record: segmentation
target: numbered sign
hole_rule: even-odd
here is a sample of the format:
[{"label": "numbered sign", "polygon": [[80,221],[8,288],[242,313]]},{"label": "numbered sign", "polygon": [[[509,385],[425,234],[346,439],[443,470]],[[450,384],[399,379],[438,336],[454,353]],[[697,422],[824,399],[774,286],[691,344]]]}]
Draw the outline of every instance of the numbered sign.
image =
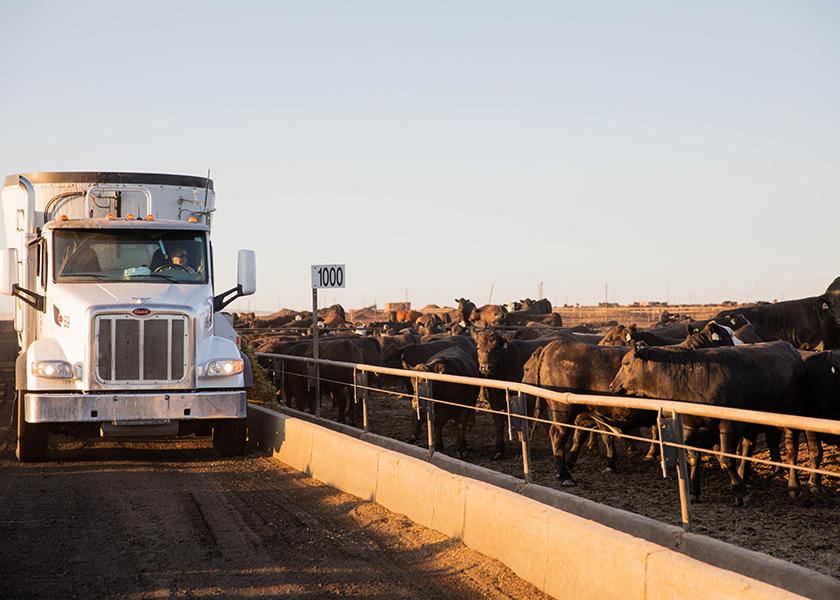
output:
[{"label": "numbered sign", "polygon": [[312,289],[325,288],[345,288],[345,265],[341,264],[329,264],[327,265],[312,265]]}]

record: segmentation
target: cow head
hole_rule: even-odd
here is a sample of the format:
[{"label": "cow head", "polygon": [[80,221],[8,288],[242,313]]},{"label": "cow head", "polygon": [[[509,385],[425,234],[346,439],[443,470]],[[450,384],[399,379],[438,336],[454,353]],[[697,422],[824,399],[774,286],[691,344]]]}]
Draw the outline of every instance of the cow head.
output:
[{"label": "cow head", "polygon": [[823,317],[823,321],[831,321],[836,326],[840,326],[840,292],[832,291],[823,294],[817,298],[818,310]]},{"label": "cow head", "polygon": [[634,348],[626,353],[622,360],[621,367],[608,387],[611,393],[618,395],[625,395],[632,394],[633,380],[640,368],[638,356],[642,348]]},{"label": "cow head", "polygon": [[489,328],[473,332],[473,338],[476,344],[479,371],[482,376],[490,376],[494,374],[500,359],[509,345],[508,340],[503,336]]}]

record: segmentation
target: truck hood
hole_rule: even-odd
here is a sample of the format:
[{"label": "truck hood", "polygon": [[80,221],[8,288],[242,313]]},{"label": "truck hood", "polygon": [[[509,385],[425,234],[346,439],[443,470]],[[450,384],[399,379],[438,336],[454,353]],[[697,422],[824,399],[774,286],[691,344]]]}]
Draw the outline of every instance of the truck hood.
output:
[{"label": "truck hood", "polygon": [[115,283],[111,284],[95,283],[67,283],[65,284],[54,284],[53,293],[48,295],[60,308],[69,311],[73,307],[124,304],[152,307],[156,305],[179,305],[197,308],[212,296],[210,285],[149,284],[145,283]]}]

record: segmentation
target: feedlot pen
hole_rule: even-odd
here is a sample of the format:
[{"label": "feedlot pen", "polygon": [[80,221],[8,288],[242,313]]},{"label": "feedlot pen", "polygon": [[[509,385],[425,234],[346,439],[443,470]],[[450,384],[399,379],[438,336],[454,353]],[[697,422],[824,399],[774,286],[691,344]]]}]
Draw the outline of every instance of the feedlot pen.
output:
[{"label": "feedlot pen", "polygon": [[[822,493],[810,493],[807,484],[807,447],[801,435],[799,454],[801,490],[796,498],[789,497],[785,471],[774,474],[774,468],[761,462],[770,460],[769,452],[761,440],[755,453],[747,501],[744,507],[735,507],[729,479],[719,466],[713,450],[704,452],[702,470],[703,496],[700,502],[691,504],[691,531],[760,552],[810,568],[836,578],[840,576],[840,454],[836,446],[824,444]],[[659,460],[643,461],[648,445],[625,439],[618,440],[618,473],[603,472],[606,464],[599,438],[597,451],[582,449],[574,470],[577,487],[561,487],[554,475],[554,463],[545,422],[538,426],[530,441],[530,475],[533,483],[553,488],[670,524],[680,524],[680,504],[676,479],[672,469],[664,480]],[[415,411],[404,389],[393,385],[380,387],[373,383],[364,386],[367,431],[405,441],[409,440]],[[507,457],[495,459],[494,428],[489,406],[479,406],[467,435],[468,452],[467,461],[514,476],[523,477],[523,460],[520,443],[509,441]],[[445,454],[455,456],[455,426],[451,421],[444,429]],[[339,412],[328,401],[321,405],[321,417],[336,420]],[[399,371],[362,365],[348,365],[366,371]],[[433,374],[404,371],[404,376],[447,377]],[[427,447],[425,430],[415,445]],[[296,357],[283,357],[288,360],[313,361]],[[507,382],[495,382],[503,386],[516,386]],[[782,461],[787,459],[782,446]]]}]

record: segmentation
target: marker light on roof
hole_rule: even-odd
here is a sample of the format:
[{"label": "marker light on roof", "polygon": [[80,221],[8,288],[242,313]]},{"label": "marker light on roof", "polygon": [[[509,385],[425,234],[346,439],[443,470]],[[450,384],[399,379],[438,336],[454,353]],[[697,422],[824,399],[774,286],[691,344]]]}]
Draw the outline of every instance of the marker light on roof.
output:
[{"label": "marker light on roof", "polygon": [[129,221],[132,221],[136,219],[136,217],[134,214],[130,213],[128,213],[125,218]]},{"label": "marker light on roof", "polygon": [[154,221],[155,219],[155,217],[151,214],[147,214],[145,218],[146,221]]},{"label": "marker light on roof", "polygon": [[108,213],[107,215],[106,213],[106,219],[109,220],[115,220],[116,216],[116,215],[112,213]]},{"label": "marker light on roof", "polygon": [[188,222],[191,223],[197,223],[198,221],[197,217],[193,216],[191,216],[188,218]]},{"label": "marker light on roof", "polygon": [[68,221],[69,217],[65,214],[63,214],[59,216],[59,221],[65,222],[63,221]]}]

